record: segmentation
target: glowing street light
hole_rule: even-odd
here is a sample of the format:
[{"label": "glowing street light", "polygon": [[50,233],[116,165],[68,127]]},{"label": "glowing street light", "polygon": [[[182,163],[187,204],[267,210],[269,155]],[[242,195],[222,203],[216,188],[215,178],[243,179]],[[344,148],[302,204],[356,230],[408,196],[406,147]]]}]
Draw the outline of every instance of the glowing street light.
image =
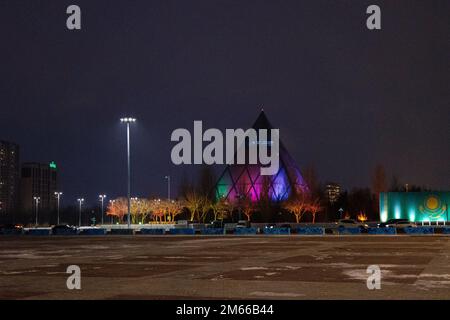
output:
[{"label": "glowing street light", "polygon": [[[114,206],[114,203],[117,201],[115,200],[109,200],[109,202],[110,206]],[[113,215],[111,215],[111,226],[114,222],[113,219]]]},{"label": "glowing street light", "polygon": [[54,194],[57,200],[57,225],[61,224],[60,223],[60,198],[63,193],[61,192],[54,192]]},{"label": "glowing street light", "polygon": [[38,208],[39,210],[40,197],[36,196],[33,197],[33,198],[35,202],[35,225],[37,228],[38,224]]},{"label": "glowing street light", "polygon": [[84,202],[84,198],[81,198],[77,199],[77,200],[79,204],[79,228],[81,225],[81,219],[82,205]]},{"label": "glowing street light", "polygon": [[137,122],[135,118],[126,117],[128,118],[121,118],[120,120],[122,123],[126,123],[127,127],[127,165],[128,177],[127,204],[128,209],[127,216],[127,220],[128,228],[130,228],[131,220],[131,174],[130,153],[130,123],[132,123]]},{"label": "glowing street light", "polygon": [[104,223],[104,200],[107,196],[105,194],[101,194],[100,196],[99,194],[99,198],[101,202],[101,220],[103,226]]}]

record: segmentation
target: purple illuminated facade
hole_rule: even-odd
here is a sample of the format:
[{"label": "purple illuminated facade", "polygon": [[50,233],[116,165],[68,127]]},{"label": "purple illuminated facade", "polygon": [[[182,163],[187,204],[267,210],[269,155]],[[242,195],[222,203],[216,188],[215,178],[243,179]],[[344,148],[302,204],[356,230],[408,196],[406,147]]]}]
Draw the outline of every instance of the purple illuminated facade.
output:
[{"label": "purple illuminated facade", "polygon": [[[275,202],[281,201],[287,199],[294,189],[298,193],[308,192],[309,190],[298,168],[280,140],[279,153],[279,169],[277,173],[271,176],[264,176],[260,174],[260,170],[261,166],[259,164],[233,165],[228,165],[220,177],[215,187],[216,199],[223,198],[231,202],[236,202],[243,198],[248,198],[253,201],[257,201],[262,198],[270,199]],[[273,128],[269,122],[263,110],[253,126],[254,130],[265,129],[269,130]]]}]

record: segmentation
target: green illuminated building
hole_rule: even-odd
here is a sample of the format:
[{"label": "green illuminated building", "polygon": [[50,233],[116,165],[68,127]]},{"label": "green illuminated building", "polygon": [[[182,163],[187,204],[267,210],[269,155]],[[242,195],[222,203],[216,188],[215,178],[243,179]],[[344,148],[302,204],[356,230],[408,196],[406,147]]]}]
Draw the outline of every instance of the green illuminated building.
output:
[{"label": "green illuminated building", "polygon": [[409,219],[410,221],[417,222],[449,221],[450,192],[446,191],[447,192],[394,192],[380,193],[380,220],[384,222],[390,219]]}]

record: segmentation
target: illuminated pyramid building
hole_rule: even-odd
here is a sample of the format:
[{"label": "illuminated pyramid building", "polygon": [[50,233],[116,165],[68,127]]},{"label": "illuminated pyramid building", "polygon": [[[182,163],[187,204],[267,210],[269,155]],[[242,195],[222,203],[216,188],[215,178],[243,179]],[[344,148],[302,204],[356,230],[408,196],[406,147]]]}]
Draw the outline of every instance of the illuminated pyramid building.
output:
[{"label": "illuminated pyramid building", "polygon": [[[308,192],[309,190],[298,168],[280,139],[279,144],[279,169],[277,173],[273,175],[260,175],[261,164],[236,164],[228,165],[220,177],[215,187],[216,199],[223,198],[231,202],[235,203],[243,198],[248,198],[253,201],[257,201],[262,198],[277,202],[287,199],[294,190],[299,193],[304,192]],[[269,133],[273,128],[262,110],[259,116],[252,127],[258,132],[259,129],[267,129]],[[257,144],[266,143],[270,151],[270,143],[258,140]],[[246,151],[248,151],[249,142],[247,140],[245,144]]]}]

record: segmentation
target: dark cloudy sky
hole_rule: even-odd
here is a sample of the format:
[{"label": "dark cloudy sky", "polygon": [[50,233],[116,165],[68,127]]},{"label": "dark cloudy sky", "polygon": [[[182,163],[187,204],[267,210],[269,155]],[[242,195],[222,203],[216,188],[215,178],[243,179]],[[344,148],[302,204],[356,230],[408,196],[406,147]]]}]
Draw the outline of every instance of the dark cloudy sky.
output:
[{"label": "dark cloudy sky", "polygon": [[[164,174],[172,174],[175,189],[183,171],[194,173],[195,167],[174,167],[170,161],[170,134],[176,127],[192,128],[193,120],[203,120],[206,127],[228,128],[249,127],[256,118],[262,105],[275,128],[279,126],[282,139],[299,166],[314,165],[321,180],[335,180],[348,188],[369,185],[371,172],[376,163],[384,164],[389,174],[397,174],[403,182],[443,189],[450,189],[450,1],[317,1],[214,0],[162,1],[0,0],[0,138],[21,144],[21,161],[57,161],[61,172],[61,186],[68,202],[80,195],[94,202],[100,192],[115,196],[126,193],[125,129],[119,122],[120,117],[129,114],[139,119],[132,131],[134,195],[165,194]],[[377,3],[382,9],[382,31],[369,31],[366,27],[366,7]],[[82,8],[82,31],[66,30],[66,7],[74,3]]]}]

